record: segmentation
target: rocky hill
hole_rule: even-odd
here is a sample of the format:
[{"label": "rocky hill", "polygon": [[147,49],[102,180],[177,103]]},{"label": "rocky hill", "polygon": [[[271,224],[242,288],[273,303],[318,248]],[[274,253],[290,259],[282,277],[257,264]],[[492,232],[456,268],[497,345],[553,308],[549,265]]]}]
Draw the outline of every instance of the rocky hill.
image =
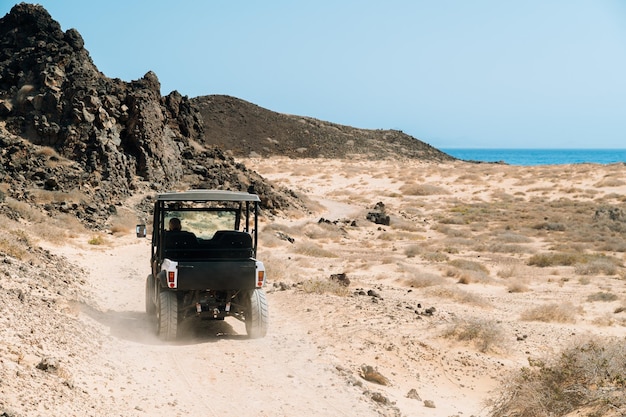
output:
[{"label": "rocky hill", "polygon": [[274,112],[237,98],[219,95],[211,95],[191,99],[192,104],[198,108],[204,128],[202,136],[203,143],[216,146],[235,155],[241,157],[280,155],[295,158],[307,157],[312,158],[324,157],[329,158],[361,157],[369,159],[396,159],[400,157],[411,159],[419,159],[437,161],[450,161],[454,158],[417,139],[396,130],[367,130],[323,121],[308,117],[291,115]]},{"label": "rocky hill", "polygon": [[84,45],[81,35],[73,28],[64,32],[43,7],[22,3],[15,6],[0,22],[0,193],[51,210],[69,211],[87,223],[96,226],[112,213],[120,202],[140,189],[155,191],[179,188],[219,188],[245,190],[252,184],[261,195],[266,208],[275,209],[294,204],[294,198],[284,191],[276,190],[262,178],[216,148],[203,146],[203,121],[190,100],[175,91],[164,97],[160,93],[160,84],[156,75],[150,71],[141,79],[130,82],[108,78],[97,69]]}]

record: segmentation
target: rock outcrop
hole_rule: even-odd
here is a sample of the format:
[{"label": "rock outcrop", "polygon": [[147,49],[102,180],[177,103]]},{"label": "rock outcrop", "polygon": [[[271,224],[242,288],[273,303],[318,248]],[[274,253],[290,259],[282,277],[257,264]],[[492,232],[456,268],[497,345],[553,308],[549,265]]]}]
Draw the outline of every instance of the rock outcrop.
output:
[{"label": "rock outcrop", "polygon": [[[161,96],[159,80],[154,72],[147,72],[143,78],[130,82],[109,78],[98,71],[84,45],[81,35],[74,28],[64,32],[42,6],[22,3],[15,6],[0,22],[0,182],[5,184],[5,194],[37,204],[32,195],[33,190],[72,193],[78,200],[69,205],[64,201],[64,209],[71,210],[79,217],[96,224],[113,211],[118,203],[141,187],[157,191],[176,188],[215,187],[245,191],[252,184],[261,193],[266,207],[275,209],[285,205],[290,196],[275,190],[259,176],[216,149],[198,145],[204,135],[201,117],[189,99],[174,91],[165,97]],[[60,203],[47,204],[51,210]]]}]

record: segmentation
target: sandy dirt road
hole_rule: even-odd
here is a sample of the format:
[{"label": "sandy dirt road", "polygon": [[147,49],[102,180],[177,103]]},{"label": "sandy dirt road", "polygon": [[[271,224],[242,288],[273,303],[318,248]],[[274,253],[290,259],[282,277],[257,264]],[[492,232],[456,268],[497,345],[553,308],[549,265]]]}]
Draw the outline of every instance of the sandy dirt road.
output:
[{"label": "sandy dirt road", "polygon": [[348,383],[339,374],[333,357],[318,348],[307,331],[290,317],[289,310],[295,308],[283,294],[269,293],[270,327],[266,338],[254,340],[246,339],[244,324],[228,317],[224,322],[209,322],[190,328],[182,339],[174,343],[163,343],[156,338],[152,323],[144,312],[144,285],[149,265],[149,242],[145,239],[122,237],[109,239],[107,247],[65,247],[56,249],[84,269],[88,285],[97,297],[81,304],[81,318],[105,333],[100,352],[94,352],[88,371],[74,378],[94,398],[109,403],[115,415],[185,416],[190,415],[285,416],[304,415],[327,416],[380,415],[374,405],[363,397],[362,390]]}]

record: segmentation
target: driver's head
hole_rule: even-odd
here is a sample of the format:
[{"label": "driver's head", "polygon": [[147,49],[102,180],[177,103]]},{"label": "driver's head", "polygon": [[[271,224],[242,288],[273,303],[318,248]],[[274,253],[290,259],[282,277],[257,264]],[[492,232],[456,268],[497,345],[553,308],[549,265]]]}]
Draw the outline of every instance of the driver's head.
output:
[{"label": "driver's head", "polygon": [[180,231],[181,229],[182,228],[180,219],[176,218],[171,218],[169,221],[169,230],[172,231]]}]

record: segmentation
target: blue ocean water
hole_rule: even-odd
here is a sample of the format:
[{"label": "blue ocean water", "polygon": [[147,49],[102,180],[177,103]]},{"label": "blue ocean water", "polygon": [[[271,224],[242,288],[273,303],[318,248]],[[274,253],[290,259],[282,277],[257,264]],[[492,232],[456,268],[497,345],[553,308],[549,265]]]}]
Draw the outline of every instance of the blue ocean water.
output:
[{"label": "blue ocean water", "polygon": [[444,152],[459,159],[471,161],[496,162],[503,162],[512,165],[528,166],[541,165],[570,164],[587,163],[608,164],[620,162],[626,162],[626,149],[490,149],[450,148],[448,149],[440,149]]}]

